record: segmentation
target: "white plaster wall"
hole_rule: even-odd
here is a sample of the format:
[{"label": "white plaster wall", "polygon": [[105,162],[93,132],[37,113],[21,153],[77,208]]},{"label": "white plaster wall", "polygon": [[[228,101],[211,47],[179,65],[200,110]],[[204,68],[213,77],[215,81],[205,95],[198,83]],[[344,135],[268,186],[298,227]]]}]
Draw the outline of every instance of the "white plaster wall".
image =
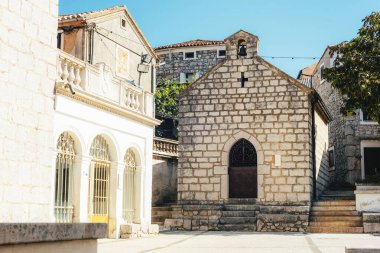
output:
[{"label": "white plaster wall", "polygon": [[[130,22],[124,14],[125,13],[119,13],[106,18],[95,19],[94,21],[98,27],[99,32],[103,34],[108,34],[107,31],[112,31],[114,34],[109,34],[109,38],[119,43],[129,50],[128,69],[129,75],[128,80],[134,80],[136,85],[138,85],[139,77],[139,73],[137,70],[138,65],[141,61],[141,53],[150,54],[142,40],[139,37]],[[115,75],[116,65],[116,50],[117,44],[109,39],[105,38],[97,33],[94,33],[94,41],[93,64],[103,62],[110,66],[114,75]],[[141,74],[140,79],[140,84],[143,89],[151,92],[151,71],[155,69],[151,67],[148,73]],[[123,17],[127,22],[125,29],[121,25],[121,20]],[[155,64],[154,58],[151,65]]]},{"label": "white plaster wall", "polygon": [[51,159],[53,155],[53,91],[56,74],[56,38],[58,7],[58,0],[0,0],[0,85],[1,89],[0,104],[0,222],[45,222],[52,221],[52,205],[50,197],[51,183],[50,179],[52,174]]},{"label": "white plaster wall", "polygon": [[[100,134],[106,138],[110,149],[111,161],[111,174],[110,231],[110,237],[119,237],[119,230],[120,226],[124,221],[122,217],[123,182],[124,168],[124,156],[128,148],[133,148],[141,160],[141,179],[140,183],[141,187],[140,198],[140,222],[143,224],[150,224],[151,220],[152,165],[153,127],[145,125],[127,118],[98,109],[94,107],[61,95],[57,95],[55,99],[54,135],[55,141],[63,131],[69,131],[80,144],[75,146],[82,150],[75,151],[81,154],[76,160],[78,162],[75,167],[78,171],[75,172],[76,178],[74,179],[75,189],[79,189],[74,195],[75,221],[88,222],[87,212],[88,200],[88,183],[89,169],[91,158],[89,155],[91,145],[94,138]],[[52,202],[54,199],[54,193],[52,190]],[[55,157],[51,163],[55,164]]]},{"label": "white plaster wall", "polygon": [[330,178],[329,175],[328,152],[329,143],[328,134],[329,134],[328,129],[328,123],[324,122],[318,112],[314,112],[315,116],[316,134],[316,165],[317,187],[317,195],[321,194],[326,187],[328,186]]}]

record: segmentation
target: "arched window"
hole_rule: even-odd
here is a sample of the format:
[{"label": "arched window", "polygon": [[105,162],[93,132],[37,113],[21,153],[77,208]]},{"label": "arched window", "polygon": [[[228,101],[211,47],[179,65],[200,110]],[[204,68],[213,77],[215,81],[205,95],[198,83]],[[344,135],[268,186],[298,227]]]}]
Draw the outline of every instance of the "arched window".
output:
[{"label": "arched window", "polygon": [[123,198],[123,217],[127,223],[132,223],[136,214],[136,208],[137,204],[136,202],[138,198],[135,197],[138,193],[138,175],[137,177],[138,166],[136,156],[134,152],[130,149],[128,149],[125,155],[124,160],[125,165],[124,174],[124,182],[123,186],[124,191]]},{"label": "arched window", "polygon": [[59,136],[57,146],[56,168],[55,177],[55,204],[54,208],[55,218],[56,222],[72,222],[73,212],[73,203],[72,199],[73,189],[73,167],[75,158],[74,139],[66,131]]},{"label": "arched window", "polygon": [[232,146],[230,153],[230,167],[242,167],[253,166],[257,166],[257,156],[256,151],[254,147],[250,142],[245,139],[241,139]]},{"label": "arched window", "polygon": [[104,137],[98,135],[94,140],[91,146],[90,153],[92,157],[91,165],[90,169],[89,186],[89,215],[92,222],[101,222],[108,223],[109,205],[109,192],[110,170],[110,159],[109,150],[107,142]]}]

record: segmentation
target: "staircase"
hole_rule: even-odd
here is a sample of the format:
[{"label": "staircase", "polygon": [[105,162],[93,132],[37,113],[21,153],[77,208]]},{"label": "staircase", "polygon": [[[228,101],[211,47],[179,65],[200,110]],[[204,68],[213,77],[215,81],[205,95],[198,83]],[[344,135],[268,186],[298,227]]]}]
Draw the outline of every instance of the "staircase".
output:
[{"label": "staircase", "polygon": [[152,224],[156,224],[159,225],[159,230],[162,231],[164,230],[164,225],[165,219],[170,219],[172,216],[172,208],[169,204],[168,206],[152,207]]},{"label": "staircase", "polygon": [[352,191],[329,191],[320,196],[321,200],[313,202],[312,205],[309,220],[308,232],[315,233],[363,233],[363,228],[362,215],[356,211],[354,196]]},{"label": "staircase", "polygon": [[222,230],[229,231],[256,231],[256,215],[259,210],[259,206],[255,204],[257,200],[253,199],[231,199],[229,203],[224,205],[221,218],[219,219],[219,223],[218,227]]}]

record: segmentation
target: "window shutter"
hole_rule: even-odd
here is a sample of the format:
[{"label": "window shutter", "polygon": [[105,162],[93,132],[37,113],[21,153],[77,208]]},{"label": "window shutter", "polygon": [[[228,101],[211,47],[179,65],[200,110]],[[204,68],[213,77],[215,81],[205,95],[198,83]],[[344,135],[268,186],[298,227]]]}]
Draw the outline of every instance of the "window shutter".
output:
[{"label": "window shutter", "polygon": [[180,73],[180,83],[185,83],[186,81],[186,77],[185,73]]}]

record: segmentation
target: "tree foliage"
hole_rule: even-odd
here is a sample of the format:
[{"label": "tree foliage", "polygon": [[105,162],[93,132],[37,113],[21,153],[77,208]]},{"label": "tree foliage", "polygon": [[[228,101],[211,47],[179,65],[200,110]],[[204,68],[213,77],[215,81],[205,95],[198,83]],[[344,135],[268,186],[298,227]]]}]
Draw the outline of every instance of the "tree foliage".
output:
[{"label": "tree foliage", "polygon": [[380,123],[380,12],[373,12],[372,14],[363,19],[363,26],[359,29],[358,36],[348,42],[343,42],[330,48],[330,52],[331,56],[336,55],[336,59],[333,68],[325,69],[322,76],[342,93],[344,102],[342,113],[349,114],[360,108],[368,114],[369,118]]},{"label": "tree foliage", "polygon": [[155,97],[156,111],[156,115],[167,118],[176,118],[178,114],[178,96],[182,90],[186,89],[190,83],[186,82],[187,83],[181,83],[173,81],[167,80],[161,80],[157,86]]}]

